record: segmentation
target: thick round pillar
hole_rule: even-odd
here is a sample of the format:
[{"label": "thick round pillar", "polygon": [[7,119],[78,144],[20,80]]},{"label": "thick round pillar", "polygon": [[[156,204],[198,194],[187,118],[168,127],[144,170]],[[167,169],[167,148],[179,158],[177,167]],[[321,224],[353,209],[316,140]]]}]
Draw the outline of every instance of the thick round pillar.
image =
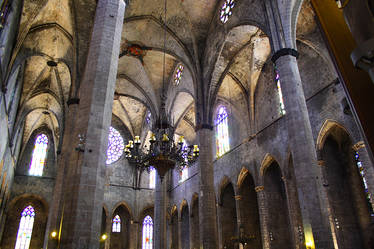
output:
[{"label": "thick round pillar", "polygon": [[275,62],[280,78],[286,111],[286,116],[288,131],[288,137],[291,150],[299,199],[301,210],[306,243],[311,244],[315,243],[315,247],[324,249],[333,248],[333,243],[328,221],[327,211],[327,205],[322,197],[326,194],[321,189],[320,175],[318,171],[318,166],[315,146],[304,93],[296,59],[298,52],[292,49],[284,48],[275,53],[272,59]]},{"label": "thick round pillar", "polygon": [[101,221],[104,196],[106,150],[108,143],[108,131],[112,116],[112,108],[118,63],[120,44],[125,6],[123,0],[99,0],[97,4],[93,29],[84,73],[80,86],[80,98],[73,135],[70,146],[71,151],[67,167],[70,171],[71,176],[65,189],[65,194],[62,230],[60,248],[69,249],[83,248],[98,249],[100,243]]},{"label": "thick round pillar", "polygon": [[270,247],[270,243],[268,225],[268,213],[266,207],[266,201],[264,189],[264,186],[258,186],[254,189],[257,193],[257,198],[259,209],[259,214],[261,230],[263,247],[265,249],[269,249]]},{"label": "thick round pillar", "polygon": [[166,202],[165,204],[166,196],[166,186],[165,182],[166,180],[165,176],[162,182],[160,177],[157,172],[156,177],[156,182],[154,208],[154,245],[155,249],[166,249]]},{"label": "thick round pillar", "polygon": [[202,128],[197,131],[197,137],[199,138],[200,146],[199,167],[200,171],[199,202],[199,220],[201,248],[206,249],[216,249],[218,248],[216,211],[214,185],[213,158],[213,142],[212,140],[214,136],[212,127],[208,125],[203,125]]}]

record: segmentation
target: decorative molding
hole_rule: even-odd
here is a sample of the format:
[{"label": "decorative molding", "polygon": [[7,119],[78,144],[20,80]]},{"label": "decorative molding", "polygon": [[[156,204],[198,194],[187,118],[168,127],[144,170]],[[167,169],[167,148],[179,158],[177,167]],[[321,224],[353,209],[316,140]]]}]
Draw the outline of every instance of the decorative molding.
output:
[{"label": "decorative molding", "polygon": [[359,149],[365,148],[365,144],[364,141],[360,141],[358,142],[352,146],[352,149],[356,151],[361,150]]},{"label": "decorative molding", "polygon": [[240,195],[236,195],[234,196],[235,200],[241,200],[242,198],[242,196]]},{"label": "decorative molding", "polygon": [[317,161],[318,165],[319,166],[325,166],[325,161],[323,160],[319,160]]},{"label": "decorative molding", "polygon": [[296,60],[299,56],[299,54],[297,50],[290,48],[283,48],[274,53],[271,59],[274,64],[279,58],[283,56],[290,55],[296,57]]},{"label": "decorative molding", "polygon": [[256,188],[255,186],[255,191],[258,192],[260,192],[264,190],[264,186],[257,186]]}]

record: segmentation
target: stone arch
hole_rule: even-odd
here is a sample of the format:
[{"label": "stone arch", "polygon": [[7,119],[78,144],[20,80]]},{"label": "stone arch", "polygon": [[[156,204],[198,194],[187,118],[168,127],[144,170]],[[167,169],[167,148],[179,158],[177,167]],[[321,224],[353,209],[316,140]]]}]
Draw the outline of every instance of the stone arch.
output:
[{"label": "stone arch", "polygon": [[326,138],[332,133],[337,130],[341,130],[345,132],[347,134],[351,141],[352,141],[351,137],[347,129],[342,125],[336,121],[331,119],[326,119],[320,129],[318,135],[316,142],[316,147],[318,160],[319,159],[320,161],[322,150],[324,146]]},{"label": "stone arch", "polygon": [[30,248],[42,248],[44,240],[46,230],[46,226],[48,214],[48,207],[47,203],[41,196],[30,194],[26,194],[19,196],[15,197],[10,203],[7,210],[6,225],[3,235],[3,238],[1,244],[2,248],[14,248],[16,241],[21,218],[21,214],[25,207],[31,205],[35,211],[35,215],[30,245]]},{"label": "stone arch", "polygon": [[254,240],[250,241],[244,248],[262,248],[261,237],[261,231],[259,213],[259,208],[257,200],[257,194],[255,188],[255,184],[253,176],[247,170],[245,175],[244,175],[240,185],[238,187],[238,195],[236,199],[238,199],[238,207],[240,211],[238,219],[240,222],[240,228],[242,228],[244,233],[243,235],[249,237],[254,237]]},{"label": "stone arch", "polygon": [[273,155],[272,155],[268,153],[266,153],[261,163],[260,170],[260,174],[261,178],[263,177],[266,170],[274,161],[276,161]]},{"label": "stone arch", "polygon": [[170,246],[169,248],[175,249],[179,248],[179,233],[178,214],[178,209],[176,205],[174,205],[171,212],[171,215],[169,229]]},{"label": "stone arch", "polygon": [[180,235],[181,244],[181,248],[184,249],[189,249],[190,247],[190,218],[189,209],[187,201],[184,200],[182,203],[184,202],[186,204],[182,205],[181,204],[180,217],[180,226],[181,232],[180,230],[181,237]]},{"label": "stone arch", "polygon": [[275,160],[271,160],[267,165],[263,173],[264,188],[266,200],[268,216],[268,221],[269,237],[272,242],[270,248],[293,248],[289,215],[289,210],[286,190],[281,170],[279,164]]},{"label": "stone arch", "polygon": [[243,182],[248,175],[249,174],[249,170],[247,169],[243,166],[237,178],[237,188],[240,189]]},{"label": "stone arch", "polygon": [[113,215],[116,210],[119,206],[124,206],[127,210],[131,218],[133,219],[133,213],[129,205],[124,201],[119,201],[121,202],[116,203],[113,208],[111,214]]},{"label": "stone arch", "polygon": [[229,177],[225,175],[220,182],[218,189],[218,196],[217,194],[218,201],[217,201],[220,206],[222,202],[222,193],[226,186],[230,184],[232,185],[231,181]]},{"label": "stone arch", "polygon": [[142,238],[143,232],[143,222],[146,216],[150,216],[152,218],[153,224],[153,225],[155,224],[154,219],[154,207],[152,206],[146,206],[142,211],[139,216],[138,222],[139,226],[138,233],[138,243],[139,247],[137,248],[143,248],[142,245],[143,241]]},{"label": "stone arch", "polygon": [[119,203],[118,203],[114,209],[113,210],[111,217],[111,224],[113,219],[116,215],[119,215],[121,222],[120,228],[120,232],[114,232],[112,228],[111,226],[110,241],[110,248],[115,249],[125,249],[130,248],[130,244],[131,244],[130,240],[131,236],[130,229],[130,225],[132,222],[132,217],[131,212],[127,204],[123,201]]},{"label": "stone arch", "polygon": [[234,185],[230,182],[226,182],[223,186],[221,192],[219,208],[219,230],[222,244],[221,247],[224,248],[232,248],[234,245],[232,239],[233,237],[237,236],[238,232],[237,219],[236,199],[236,194],[234,189]]},{"label": "stone arch", "polygon": [[191,200],[190,213],[190,224],[191,229],[190,234],[190,244],[191,248],[200,248],[200,242],[199,223],[199,201],[198,194],[196,193],[194,193]]},{"label": "stone arch", "polygon": [[324,122],[327,124],[322,127],[319,138],[319,157],[324,179],[324,185],[327,195],[329,208],[330,224],[333,236],[338,246],[347,248],[351,247],[364,248],[369,248],[368,242],[371,235],[367,232],[370,225],[372,203],[367,198],[363,181],[359,172],[355,158],[355,152],[352,145],[352,140],[347,130],[336,122]]}]

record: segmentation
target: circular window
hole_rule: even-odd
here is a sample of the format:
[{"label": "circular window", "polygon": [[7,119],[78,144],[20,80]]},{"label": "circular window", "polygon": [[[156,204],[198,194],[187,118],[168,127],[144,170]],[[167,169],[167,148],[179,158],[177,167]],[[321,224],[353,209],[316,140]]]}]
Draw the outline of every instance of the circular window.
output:
[{"label": "circular window", "polygon": [[124,148],[124,142],[122,137],[118,131],[112,127],[109,128],[108,146],[107,151],[107,155],[106,164],[110,164],[116,161],[122,156]]}]

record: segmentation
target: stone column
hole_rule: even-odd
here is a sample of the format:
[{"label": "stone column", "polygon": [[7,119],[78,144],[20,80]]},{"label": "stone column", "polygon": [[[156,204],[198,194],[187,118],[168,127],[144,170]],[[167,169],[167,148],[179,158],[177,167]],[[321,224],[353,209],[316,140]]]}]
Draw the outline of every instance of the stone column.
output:
[{"label": "stone column", "polygon": [[156,173],[156,186],[155,190],[154,213],[154,243],[155,249],[165,249],[166,247],[166,205],[165,201],[166,193],[166,178],[165,176],[162,182],[160,177],[158,173]]},{"label": "stone column", "polygon": [[239,234],[240,229],[239,229],[242,223],[241,206],[241,202],[242,196],[240,195],[236,195],[234,196],[235,200],[236,207],[237,221],[237,228],[238,234],[236,235],[240,235]]},{"label": "stone column", "polygon": [[266,207],[266,201],[265,197],[264,186],[258,186],[254,189],[257,193],[257,198],[259,210],[259,214],[261,230],[263,247],[264,249],[268,249],[270,248],[270,244],[269,233],[267,223],[268,225],[268,215]]},{"label": "stone column", "polygon": [[299,54],[294,49],[284,48],[274,54],[272,60],[276,64],[280,78],[285,103],[289,142],[291,149],[298,195],[300,203],[305,236],[309,241],[314,239],[315,247],[324,249],[333,248],[333,243],[330,229],[328,224],[327,207],[326,203],[321,202],[323,194],[321,190],[321,177],[318,171],[317,158],[314,141],[303,89],[296,58]]},{"label": "stone column", "polygon": [[[91,40],[84,73],[80,86],[80,102],[71,147],[72,152],[68,161],[68,168],[71,174],[70,184],[65,189],[66,196],[64,206],[61,248],[68,249],[95,249],[99,248],[102,209],[104,197],[105,163],[108,140],[108,131],[112,116],[112,108],[118,63],[119,51],[125,6],[123,0],[99,0],[96,9],[94,26],[92,31]],[[85,138],[80,142],[78,138],[78,134]]]},{"label": "stone column", "polygon": [[201,245],[203,249],[218,249],[217,236],[217,228],[215,199],[214,184],[213,159],[213,142],[212,140],[214,136],[213,131],[213,127],[209,125],[203,125],[197,132],[197,136],[199,139],[200,145],[199,168],[200,185],[199,190],[199,217],[200,237]]}]

